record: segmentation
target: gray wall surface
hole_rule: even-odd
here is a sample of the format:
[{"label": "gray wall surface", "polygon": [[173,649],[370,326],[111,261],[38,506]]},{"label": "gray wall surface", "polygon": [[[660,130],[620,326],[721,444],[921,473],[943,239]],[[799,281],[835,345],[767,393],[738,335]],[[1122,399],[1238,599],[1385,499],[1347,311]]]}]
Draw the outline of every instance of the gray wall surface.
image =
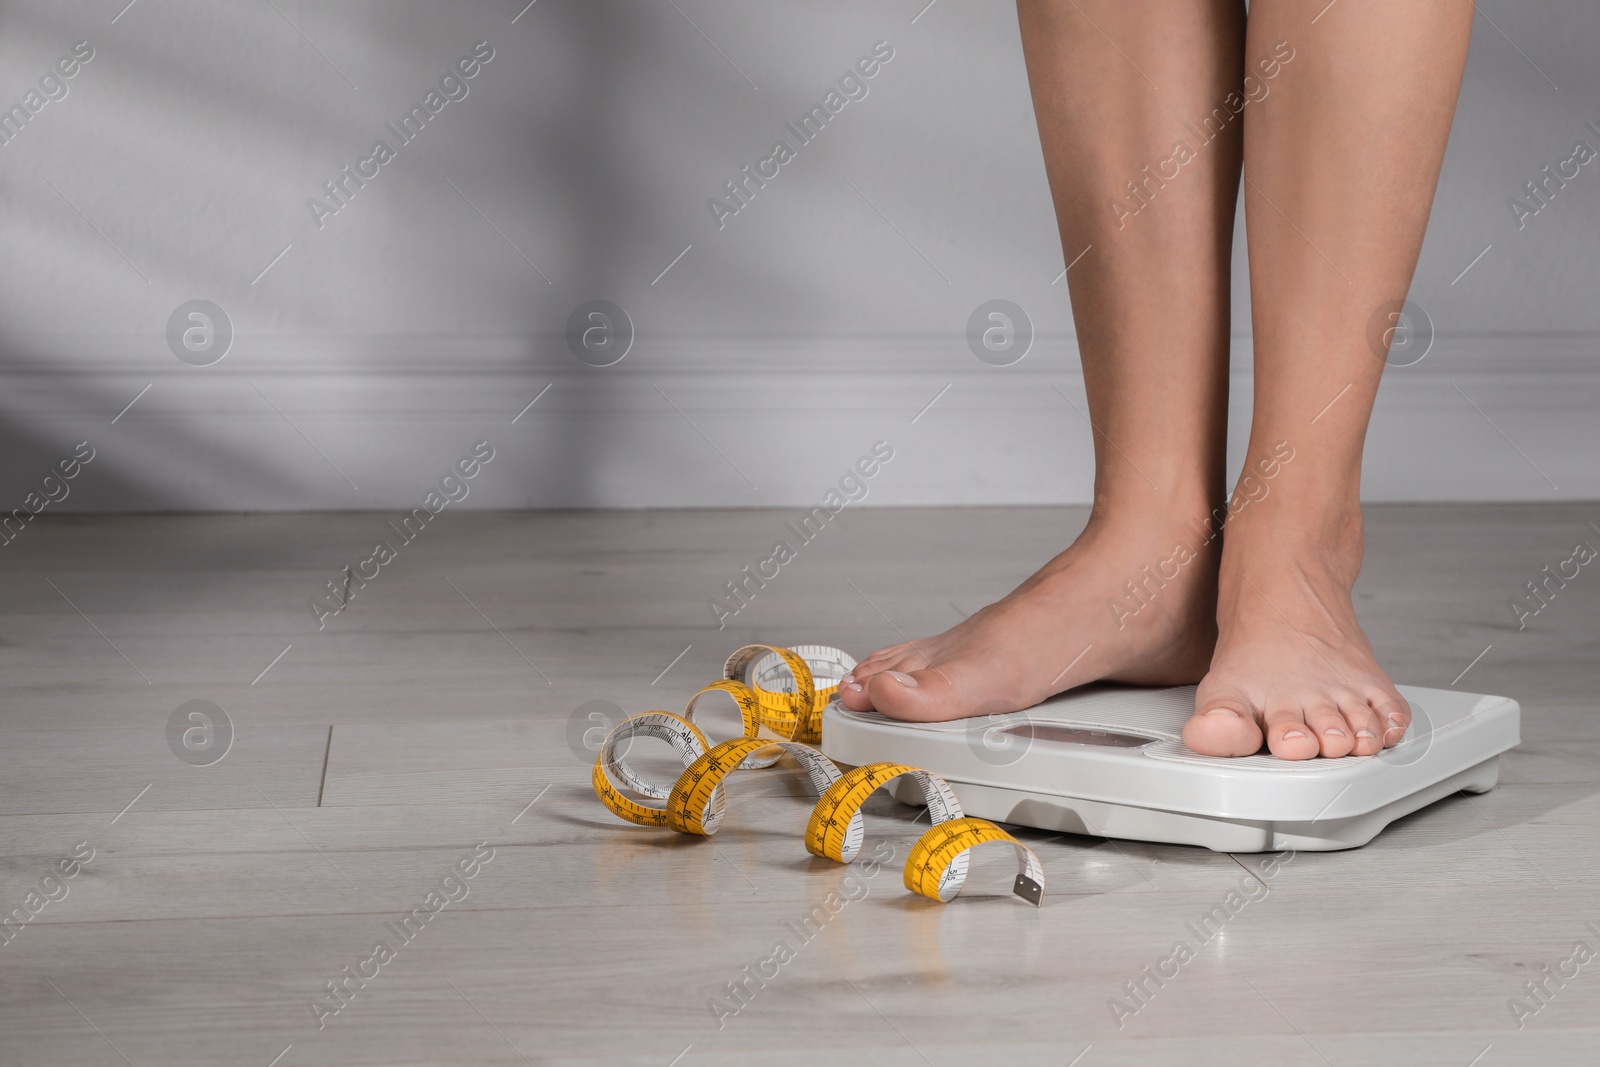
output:
[{"label": "gray wall surface", "polygon": [[[879,439],[896,452],[870,485],[869,505],[1087,502],[1092,468],[1063,270],[1010,0],[478,0],[430,3],[395,0],[35,0],[0,4],[0,107],[21,106],[0,147],[0,510],[20,505],[85,440],[95,456],[51,506],[61,510],[411,508],[481,439],[495,450],[461,507],[784,506],[816,502]],[[1600,498],[1599,162],[1587,166],[1521,227],[1507,202],[1581,140],[1600,150],[1600,5],[1576,0],[1481,0],[1461,102],[1413,294],[1437,334],[1425,360],[1387,374],[1369,438],[1366,496],[1384,501]],[[967,316],[994,297],[1021,305],[1038,335],[1020,363],[990,367],[967,349]],[[595,298],[621,306],[633,325],[626,358],[603,368],[580,361],[567,343],[568,317]],[[880,41],[894,53],[814,139],[804,145],[788,130]],[[736,215],[718,220],[706,203],[783,138],[796,152]],[[1239,241],[1233,442],[1242,443],[1249,411],[1248,305]],[[214,303],[234,333],[222,359],[220,337],[180,360],[187,302]],[[372,175],[334,212],[307,207],[347,165]],[[436,111],[408,144],[385,127],[430,102]],[[94,52],[68,79],[50,73],[82,41]],[[473,78],[440,81],[482,41]],[[381,138],[395,155],[367,163]]]}]

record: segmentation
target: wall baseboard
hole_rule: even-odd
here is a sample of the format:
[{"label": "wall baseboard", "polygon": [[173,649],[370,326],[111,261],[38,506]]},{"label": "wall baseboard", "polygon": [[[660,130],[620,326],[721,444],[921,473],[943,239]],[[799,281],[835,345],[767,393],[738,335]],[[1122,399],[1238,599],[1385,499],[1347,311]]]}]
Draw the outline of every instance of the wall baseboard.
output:
[{"label": "wall baseboard", "polygon": [[[56,511],[410,509],[475,441],[490,440],[497,452],[460,507],[502,508],[805,506],[817,502],[876,440],[889,441],[896,455],[870,483],[869,505],[1082,504],[1092,497],[1092,444],[1073,338],[1040,336],[1025,359],[1006,369],[986,366],[948,335],[885,339],[639,338],[622,362],[600,370],[578,362],[558,338],[450,337],[239,337],[226,359],[206,369],[181,364],[159,338],[12,336],[0,358],[0,426],[7,460],[0,476],[0,508],[17,507],[78,441],[90,441],[97,455]],[[1589,335],[1439,337],[1424,361],[1387,371],[1368,438],[1364,496],[1373,501],[1600,500],[1600,337]],[[1229,452],[1236,467],[1249,422],[1249,338],[1236,342]]]}]

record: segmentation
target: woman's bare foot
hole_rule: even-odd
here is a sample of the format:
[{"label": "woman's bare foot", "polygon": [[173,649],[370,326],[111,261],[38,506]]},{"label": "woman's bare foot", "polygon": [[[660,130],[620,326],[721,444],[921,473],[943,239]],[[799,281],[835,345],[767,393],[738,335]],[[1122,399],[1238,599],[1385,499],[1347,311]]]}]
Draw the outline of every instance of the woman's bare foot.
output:
[{"label": "woman's bare foot", "polygon": [[840,684],[840,701],[853,710],[875,709],[895,719],[938,721],[1030,707],[1058,692],[1099,679],[1154,686],[1193,683],[1203,675],[1214,645],[1217,542],[1206,543],[1202,524],[1182,525],[1185,516],[1205,514],[1203,508],[1152,507],[1141,516],[1104,521],[1093,518],[1078,539],[1011,593],[940,635],[882,649],[869,656]]},{"label": "woman's bare foot", "polygon": [[[1184,729],[1185,744],[1199,753],[1220,756],[1246,756],[1260,751],[1263,741],[1278,758],[1300,760],[1319,756],[1372,755],[1400,741],[1410,720],[1409,708],[1375,658],[1369,641],[1356,620],[1350,595],[1363,554],[1360,506],[1352,499],[1333,519],[1313,523],[1299,501],[1272,499],[1244,507],[1227,525],[1220,575],[1217,619],[1219,634],[1211,667],[1197,689],[1196,712]],[[1290,470],[1284,480],[1307,472]]]},{"label": "woman's bare foot", "polygon": [[1195,751],[1227,757],[1255,753],[1262,744],[1283,759],[1375,754],[1403,739],[1412,712],[1375,659],[1350,602],[1363,551],[1359,490],[1365,438],[1386,360],[1368,333],[1375,310],[1400,305],[1413,279],[1453,115],[1473,24],[1474,6],[1441,0],[1403,5],[1339,5],[1342,22],[1319,21],[1314,39],[1305,33],[1307,6],[1297,0],[1253,0],[1248,11],[1245,55],[1252,58],[1282,41],[1299,56],[1273,85],[1272,96],[1244,122],[1244,202],[1249,259],[1253,377],[1250,458],[1288,447],[1293,463],[1226,525],[1219,581],[1218,642],[1183,739]]}]

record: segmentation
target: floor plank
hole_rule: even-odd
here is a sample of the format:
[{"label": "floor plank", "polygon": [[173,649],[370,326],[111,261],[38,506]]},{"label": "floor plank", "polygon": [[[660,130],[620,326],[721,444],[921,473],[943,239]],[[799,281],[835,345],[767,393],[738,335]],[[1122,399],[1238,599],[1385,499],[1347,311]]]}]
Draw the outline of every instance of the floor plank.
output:
[{"label": "floor plank", "polygon": [[[787,515],[772,512],[460,514],[318,628],[306,602],[374,537],[382,515],[47,517],[0,564],[12,595],[0,607],[0,911],[17,907],[80,841],[96,854],[0,951],[0,1064],[410,1064],[741,1064],[746,1063],[1011,1064],[1280,1063],[1553,1064],[1591,1061],[1600,999],[1591,964],[1539,1003],[1525,990],[1584,942],[1600,950],[1600,714],[1600,580],[1575,579],[1521,631],[1508,603],[1600,510],[1588,505],[1372,507],[1357,607],[1386,664],[1401,681],[1512,695],[1523,704],[1523,744],[1503,758],[1501,785],[1485,796],[1455,796],[1399,822],[1359,851],[1297,855],[1268,876],[1256,857],[1018,830],[1047,866],[1046,906],[1033,910],[1007,894],[1008,861],[982,854],[962,899],[940,908],[910,895],[891,866],[872,878],[806,855],[799,837],[809,806],[793,776],[774,770],[734,778],[727,827],[710,842],[620,824],[592,799],[583,708],[676,709],[744,641],[833,643],[858,651],[949,625],[1015,583],[1082,526],[1083,509],[867,510],[846,515],[720,632],[705,601],[767,547]],[[327,980],[366,956],[482,840],[495,858],[320,1031],[310,1005]],[[708,1005],[837,889],[866,886],[720,1029]],[[167,747],[168,717],[193,698],[218,703],[238,731],[233,749],[214,766],[188,766]],[[917,834],[916,811],[880,797],[870,804],[869,835],[903,853]],[[1203,942],[1190,928],[1244,886],[1257,897]],[[1184,939],[1195,957],[1159,987],[1144,975]],[[1005,551],[973,553],[1004,529]],[[1511,1005],[1538,1005],[1519,1030]]]},{"label": "floor plank", "polygon": [[316,806],[329,735],[328,726],[239,728],[229,751],[211,766],[195,766],[180,760],[168,746],[166,714],[142,730],[53,731],[45,730],[4,731],[5,760],[0,772],[0,815],[64,812],[100,812],[115,815],[133,802],[147,810],[262,807],[272,803],[295,807]]}]

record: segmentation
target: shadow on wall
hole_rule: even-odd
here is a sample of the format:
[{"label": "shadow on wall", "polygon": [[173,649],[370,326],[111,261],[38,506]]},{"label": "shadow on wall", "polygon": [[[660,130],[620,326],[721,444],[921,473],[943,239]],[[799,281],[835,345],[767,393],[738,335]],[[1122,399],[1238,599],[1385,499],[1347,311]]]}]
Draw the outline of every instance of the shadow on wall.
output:
[{"label": "shadow on wall", "polygon": [[[703,225],[706,155],[693,136],[638,138],[638,103],[718,58],[670,6],[544,0],[515,28],[503,3],[449,9],[355,5],[335,11],[290,2],[220,13],[211,5],[181,2],[126,12],[115,25],[88,3],[6,4],[0,31],[27,64],[89,38],[97,49],[65,99],[37,117],[0,154],[0,187],[10,248],[0,328],[0,508],[12,506],[78,441],[91,440],[99,458],[63,509],[162,510],[216,506],[210,490],[232,485],[269,507],[330,507],[328,496],[295,475],[319,462],[308,452],[289,463],[283,453],[305,445],[251,389],[256,383],[318,448],[371,470],[424,487],[470,438],[469,424],[504,427],[506,393],[396,392],[400,377],[449,373],[448,356],[419,369],[416,351],[450,352],[453,337],[507,337],[521,352],[498,371],[520,376],[513,395],[529,398],[557,374],[562,388],[543,404],[560,430],[518,428],[541,447],[532,462],[538,484],[561,502],[599,501],[591,489],[615,435],[596,413],[615,410],[619,372],[639,376],[650,345],[641,341],[625,368],[582,366],[564,345],[565,319],[580,302],[599,297],[622,303],[645,333],[664,310],[685,319],[684,291],[747,306],[803,300],[776,257],[711,256],[697,260],[694,290],[651,289],[651,274]],[[501,63],[473,87],[478,99],[405,155],[404,168],[362,193],[361,209],[320,234],[312,228],[303,201],[434,74],[435,60],[473,35],[494,41]],[[228,307],[238,336],[225,364],[196,369],[173,358],[161,333],[174,306],[202,294]],[[319,51],[356,71],[382,71],[392,83],[328,104],[303,86],[334,79]],[[309,338],[340,352],[311,389],[304,369],[273,363],[272,353]],[[414,424],[432,460],[382,451]],[[259,286],[249,276],[292,238],[293,253]],[[250,53],[282,53],[296,70],[284,77]],[[368,507],[380,496],[355,494],[330,501],[335,507]],[[552,278],[548,285],[507,247],[512,241]],[[323,43],[315,52],[294,36],[303,26]],[[385,336],[413,358],[385,357]],[[259,167],[248,166],[240,142],[261,153]],[[422,308],[430,286],[441,303]],[[92,353],[74,343],[93,335]]]},{"label": "shadow on wall", "polygon": [[[662,21],[677,16],[661,6],[563,4],[544,13],[547,27],[581,57],[576,68],[586,73],[582,108],[560,108],[545,122],[530,126],[524,150],[530,158],[564,161],[554,172],[559,181],[561,209],[569,214],[568,235],[560,266],[574,278],[564,288],[580,302],[599,297],[640,308],[633,296],[641,287],[639,264],[651,257],[645,250],[668,246],[678,235],[667,232],[661,216],[645,207],[650,201],[643,187],[654,170],[638,157],[638,146],[623,134],[628,97],[639,91],[642,72],[655,65],[659,74],[688,59],[674,50],[674,36],[663,32]],[[609,454],[605,395],[620,380],[606,368],[579,368],[582,372],[563,380],[563,407],[595,415],[564,420],[561,445],[541,472],[540,483],[551,486],[557,500],[594,500],[589,485],[599,475],[593,466]],[[527,354],[527,365],[532,371],[555,362],[563,366],[578,362],[563,344],[567,310],[551,309],[553,332],[563,333],[542,352],[533,344]]]}]

